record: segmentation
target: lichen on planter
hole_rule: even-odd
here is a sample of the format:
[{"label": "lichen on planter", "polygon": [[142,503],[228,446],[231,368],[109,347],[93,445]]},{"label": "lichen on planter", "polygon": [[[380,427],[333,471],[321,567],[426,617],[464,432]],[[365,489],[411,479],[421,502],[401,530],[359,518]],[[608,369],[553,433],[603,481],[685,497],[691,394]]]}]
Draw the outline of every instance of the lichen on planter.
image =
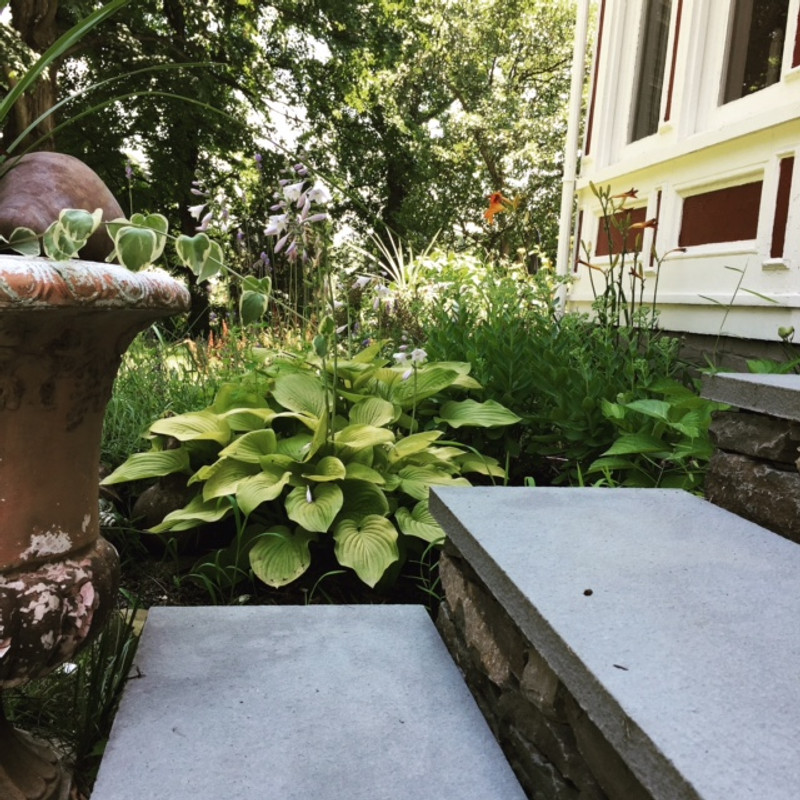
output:
[{"label": "lichen on planter", "polygon": [[[58,262],[18,256],[0,256],[0,691],[47,674],[74,655],[99,631],[113,606],[118,578],[118,557],[113,547],[99,537],[98,474],[103,418],[122,356],[136,334],[157,319],[188,310],[189,294],[181,284],[162,272],[131,272],[119,266],[80,261]],[[0,751],[0,790],[13,797],[55,797],[53,793],[31,794],[18,785],[52,762],[16,737],[13,748],[15,764],[8,763],[5,751]],[[0,738],[8,744],[13,738],[0,718]],[[20,765],[20,753],[30,753],[30,761]],[[32,781],[41,787],[43,778]]]}]

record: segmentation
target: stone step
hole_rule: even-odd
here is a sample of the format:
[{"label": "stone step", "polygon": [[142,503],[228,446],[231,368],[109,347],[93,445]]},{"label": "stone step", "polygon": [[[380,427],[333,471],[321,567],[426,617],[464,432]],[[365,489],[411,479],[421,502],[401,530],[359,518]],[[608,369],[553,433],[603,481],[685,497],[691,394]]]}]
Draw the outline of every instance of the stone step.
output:
[{"label": "stone step", "polygon": [[[479,669],[481,656],[469,628],[493,617],[474,599],[481,594],[498,601],[516,628],[521,654],[491,655],[498,663],[521,664],[526,674],[510,678],[492,692],[498,697],[501,740],[509,738],[501,723],[515,684],[522,685],[540,658],[652,798],[659,800],[796,800],[800,795],[800,546],[694,496],[677,490],[574,488],[435,488],[431,495],[431,510],[448,533],[447,551],[451,571],[464,563],[483,587],[478,594],[458,587],[472,578],[444,580],[446,602]],[[531,723],[534,739],[525,746],[553,752],[556,760],[582,739],[582,730],[567,731],[559,747],[537,739],[538,729]],[[613,787],[616,777],[590,765],[601,785]],[[633,794],[605,789],[607,796],[628,800]],[[582,750],[590,763],[589,749],[602,750],[598,742]]]},{"label": "stone step", "polygon": [[133,679],[128,682],[92,796],[92,800],[404,800],[422,796],[445,800],[524,800],[525,796],[433,624],[422,606],[377,606],[152,607],[140,642]]}]

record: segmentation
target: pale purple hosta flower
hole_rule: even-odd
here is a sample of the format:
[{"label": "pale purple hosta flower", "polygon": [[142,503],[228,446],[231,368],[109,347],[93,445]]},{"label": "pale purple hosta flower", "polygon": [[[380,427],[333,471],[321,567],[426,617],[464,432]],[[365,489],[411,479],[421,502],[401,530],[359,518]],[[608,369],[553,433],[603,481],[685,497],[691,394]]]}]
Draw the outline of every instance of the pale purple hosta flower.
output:
[{"label": "pale purple hosta flower", "polygon": [[319,212],[310,216],[305,220],[305,224],[313,224],[319,222],[327,221],[329,218],[327,214]]},{"label": "pale purple hosta flower", "polygon": [[356,289],[362,290],[368,286],[372,280],[371,276],[363,275],[356,279],[353,285]]},{"label": "pale purple hosta flower", "polygon": [[132,165],[128,162],[125,167],[125,175],[127,180],[129,181],[132,179],[133,175],[133,170]]},{"label": "pale purple hosta flower", "polygon": [[410,359],[413,364],[421,364],[427,359],[427,354],[425,350],[421,348],[415,348],[410,355]]},{"label": "pale purple hosta flower", "polygon": [[210,212],[204,216],[200,222],[200,225],[196,227],[196,231],[201,232],[207,231],[211,223],[214,215]]},{"label": "pale purple hosta flower", "polygon": [[398,365],[403,365],[408,361],[409,357],[408,353],[402,352],[398,352],[393,354],[393,358],[394,358]]},{"label": "pale purple hosta flower", "polygon": [[188,211],[193,218],[199,221],[203,211],[206,207],[206,203],[196,205],[188,207]]},{"label": "pale purple hosta flower", "polygon": [[301,163],[296,163],[293,168],[296,173],[301,177],[305,177],[308,173],[308,169],[305,165]]},{"label": "pale purple hosta flower", "polygon": [[312,503],[314,499],[313,496],[310,486],[307,486],[306,491],[306,502],[308,503]]},{"label": "pale purple hosta flower", "polygon": [[303,192],[304,180],[296,183],[283,186],[283,194],[286,200],[291,203],[296,202],[299,200]]},{"label": "pale purple hosta flower", "polygon": [[324,186],[320,184],[315,184],[315,186],[309,190],[307,194],[310,201],[314,203],[323,204],[327,204],[331,199],[330,194]]},{"label": "pale purple hosta flower", "polygon": [[288,215],[284,213],[280,215],[271,215],[269,219],[269,224],[264,230],[264,234],[268,236],[280,236],[285,231],[288,226]]},{"label": "pale purple hosta flower", "polygon": [[274,251],[276,254],[280,252],[286,244],[292,234],[287,233],[281,237],[275,244]]}]

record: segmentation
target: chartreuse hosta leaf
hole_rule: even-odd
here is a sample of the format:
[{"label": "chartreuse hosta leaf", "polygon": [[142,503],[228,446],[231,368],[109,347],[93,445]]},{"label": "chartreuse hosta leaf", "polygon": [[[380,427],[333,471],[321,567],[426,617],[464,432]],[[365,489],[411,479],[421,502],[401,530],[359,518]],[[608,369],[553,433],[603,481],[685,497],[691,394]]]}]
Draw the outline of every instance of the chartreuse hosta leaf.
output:
[{"label": "chartreuse hosta leaf", "polygon": [[412,374],[405,380],[395,380],[391,385],[388,399],[400,405],[406,410],[422,400],[432,396],[450,386],[459,375],[457,371],[434,365],[417,369],[416,375]]},{"label": "chartreuse hosta leaf", "polygon": [[441,470],[428,466],[408,466],[399,470],[398,474],[401,480],[400,487],[403,492],[418,500],[424,500],[428,498],[430,485],[467,486],[471,485],[467,479],[460,477],[453,477]]},{"label": "chartreuse hosta leaf", "polygon": [[150,432],[172,437],[180,441],[203,440],[210,440],[225,445],[230,441],[231,431],[227,422],[218,415],[208,411],[200,411],[170,417],[156,421],[150,427]]},{"label": "chartreuse hosta leaf", "polygon": [[483,427],[498,427],[510,425],[520,422],[521,418],[494,400],[488,400],[482,403],[469,399],[461,401],[451,401],[443,403],[435,420],[445,422],[453,428],[459,428],[464,426]]},{"label": "chartreuse hosta leaf", "polygon": [[503,478],[505,475],[505,471],[494,458],[482,455],[478,453],[467,452],[456,457],[456,461],[460,466],[462,472],[476,472],[484,475]]},{"label": "chartreuse hosta leaf", "polygon": [[249,515],[262,504],[276,500],[290,481],[292,473],[287,470],[280,474],[264,472],[248,477],[239,482],[236,492],[236,499],[240,509],[245,515]]},{"label": "chartreuse hosta leaf", "polygon": [[258,537],[249,552],[250,564],[256,576],[266,584],[276,588],[286,585],[299,577],[308,569],[311,559],[308,544],[316,538],[311,532],[298,528],[293,532],[286,526],[279,525],[270,528]]},{"label": "chartreuse hosta leaf", "polygon": [[398,534],[393,524],[383,516],[371,514],[358,521],[347,518],[340,521],[335,527],[333,537],[335,541],[335,555],[340,564],[353,569],[362,581],[371,587],[375,586],[391,564],[399,560],[399,551],[397,543]]},{"label": "chartreuse hosta leaf", "polygon": [[344,464],[340,459],[333,456],[327,456],[320,459],[317,463],[313,465],[313,470],[305,471],[301,473],[301,477],[308,480],[316,482],[326,482],[343,479],[346,475],[346,468]]},{"label": "chartreuse hosta leaf", "polygon": [[[244,479],[259,473],[260,469],[258,464],[244,462],[229,458],[223,458],[212,465],[212,472],[204,477],[202,491],[204,500],[210,500],[214,498],[236,494],[239,485]],[[195,482],[195,475],[190,482]]]},{"label": "chartreuse hosta leaf", "polygon": [[197,495],[183,508],[169,513],[160,524],[149,530],[154,533],[160,533],[172,530],[173,531],[189,530],[204,524],[216,522],[222,519],[233,511],[230,503],[226,498],[204,501],[201,495]]},{"label": "chartreuse hosta leaf", "polygon": [[336,446],[346,446],[355,450],[374,447],[393,442],[395,438],[393,433],[389,429],[363,424],[351,424],[336,433],[334,442]]},{"label": "chartreuse hosta leaf", "polygon": [[277,437],[274,430],[268,428],[248,432],[237,438],[220,452],[220,456],[226,456],[234,458],[240,461],[257,464],[263,456],[277,452]]},{"label": "chartreuse hosta leaf", "polygon": [[315,532],[325,532],[330,529],[343,504],[343,495],[340,487],[332,483],[322,483],[315,486],[297,487],[290,492],[285,502],[288,517],[307,530]]},{"label": "chartreuse hosta leaf", "polygon": [[398,508],[395,514],[398,527],[403,534],[416,537],[430,543],[438,543],[444,541],[445,533],[430,511],[428,505],[428,500],[421,500],[410,510],[405,507]]},{"label": "chartreuse hosta leaf", "polygon": [[399,412],[395,405],[386,400],[372,396],[355,403],[351,408],[349,416],[351,422],[379,427],[387,425],[397,420]]},{"label": "chartreuse hosta leaf", "polygon": [[264,428],[265,425],[270,423],[278,414],[270,408],[235,408],[223,412],[220,416],[225,419],[231,430],[238,432],[255,431]]},{"label": "chartreuse hosta leaf", "polygon": [[430,446],[434,442],[442,436],[444,432],[435,430],[410,435],[399,439],[394,446],[389,451],[389,458],[391,463],[395,463],[412,455],[426,451]]},{"label": "chartreuse hosta leaf", "polygon": [[182,448],[168,450],[150,451],[132,454],[126,461],[100,482],[103,486],[123,482],[163,476],[177,472],[189,472],[190,466],[188,453]]},{"label": "chartreuse hosta leaf", "polygon": [[345,480],[340,483],[344,499],[342,510],[344,515],[354,519],[361,519],[371,514],[385,516],[389,514],[390,508],[387,498],[381,488],[373,483],[356,480]]},{"label": "chartreuse hosta leaf", "polygon": [[[360,463],[356,461],[352,461],[346,464],[346,478],[349,479],[363,481],[380,485],[386,482],[384,477],[380,472],[365,464]],[[360,454],[367,451],[359,451]]]},{"label": "chartreuse hosta leaf", "polygon": [[307,414],[318,418],[327,414],[326,394],[319,378],[309,373],[302,372],[279,374],[276,379],[273,394],[274,399],[283,407],[291,411]]}]

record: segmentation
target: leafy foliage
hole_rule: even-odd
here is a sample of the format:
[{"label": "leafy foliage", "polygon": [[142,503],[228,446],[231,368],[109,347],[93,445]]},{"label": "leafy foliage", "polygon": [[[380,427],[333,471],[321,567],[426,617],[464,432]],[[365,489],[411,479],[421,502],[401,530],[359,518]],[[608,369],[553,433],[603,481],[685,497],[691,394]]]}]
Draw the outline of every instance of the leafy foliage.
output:
[{"label": "leafy foliage", "polygon": [[481,386],[469,376],[469,366],[462,363],[433,363],[407,369],[389,364],[376,344],[349,360],[281,359],[271,364],[266,373],[222,388],[210,408],[159,420],[151,424],[152,451],[132,456],[103,482],[109,484],[185,472],[196,493],[185,507],[169,514],[153,532],[179,531],[241,515],[233,548],[248,557],[255,575],[271,586],[286,585],[304,573],[311,562],[310,545],[327,536],[339,563],[354,570],[365,584],[374,586],[404,560],[415,539],[425,544],[442,541],[443,533],[426,508],[430,485],[470,485],[463,473],[477,473],[491,478],[504,476],[495,459],[480,456],[442,438],[448,425],[498,427],[515,423],[519,418],[496,403],[454,398]]}]

